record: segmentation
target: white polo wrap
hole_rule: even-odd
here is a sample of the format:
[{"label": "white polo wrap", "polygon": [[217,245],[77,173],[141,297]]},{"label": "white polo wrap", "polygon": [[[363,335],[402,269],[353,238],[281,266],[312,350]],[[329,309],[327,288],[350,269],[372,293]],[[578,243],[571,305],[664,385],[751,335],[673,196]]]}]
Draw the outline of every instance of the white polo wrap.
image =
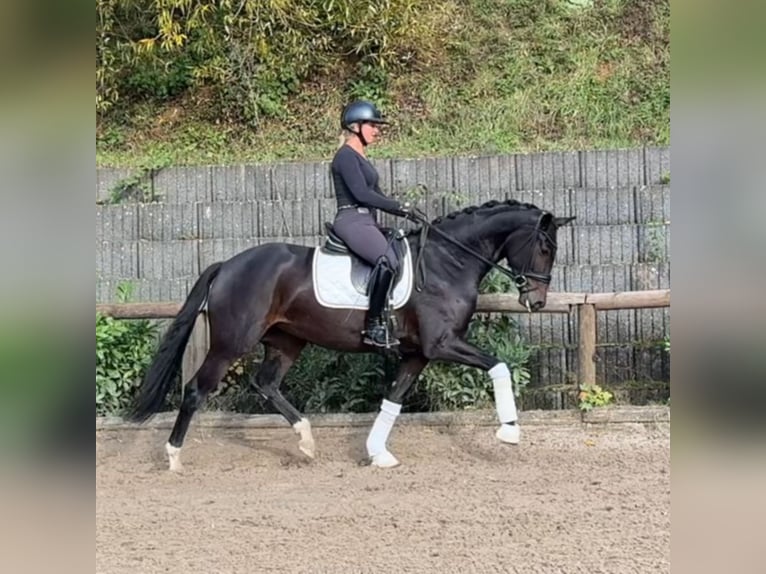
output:
[{"label": "white polo wrap", "polygon": [[366,443],[368,454],[372,457],[379,455],[387,450],[387,440],[397,418],[401,411],[402,404],[397,404],[387,400],[382,400],[381,408],[371,430]]},{"label": "white polo wrap", "polygon": [[517,421],[517,412],[511,378],[511,374],[507,366],[504,362],[500,362],[488,371],[493,381],[496,409],[500,423],[508,423]]}]

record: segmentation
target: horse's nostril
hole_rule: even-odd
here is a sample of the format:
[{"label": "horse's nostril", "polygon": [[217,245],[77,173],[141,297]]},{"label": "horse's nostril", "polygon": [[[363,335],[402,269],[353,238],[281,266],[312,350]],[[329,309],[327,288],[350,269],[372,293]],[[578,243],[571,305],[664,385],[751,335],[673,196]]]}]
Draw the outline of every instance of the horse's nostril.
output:
[{"label": "horse's nostril", "polygon": [[536,311],[541,309],[544,307],[545,303],[542,301],[536,301],[533,305],[533,309]]}]

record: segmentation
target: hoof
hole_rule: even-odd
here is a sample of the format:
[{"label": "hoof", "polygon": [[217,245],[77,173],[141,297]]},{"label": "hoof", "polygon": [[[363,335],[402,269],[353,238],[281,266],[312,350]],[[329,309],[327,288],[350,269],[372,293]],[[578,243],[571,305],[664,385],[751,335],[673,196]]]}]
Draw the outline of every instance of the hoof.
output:
[{"label": "hoof", "polygon": [[315,458],[315,454],[316,450],[315,448],[315,444],[313,440],[307,440],[301,439],[298,444],[298,449],[302,452],[308,457],[312,459]]},{"label": "hoof", "polygon": [[293,425],[294,431],[301,435],[298,445],[299,448],[307,457],[314,459],[316,450],[310,423],[309,423],[308,419],[302,418],[301,420]]},{"label": "hoof", "polygon": [[510,444],[518,444],[520,440],[520,429],[518,424],[512,425],[502,424],[496,433],[496,438],[502,442]]},{"label": "hoof", "polygon": [[371,457],[370,465],[381,468],[393,468],[400,465],[400,463],[397,458],[388,451],[384,451],[384,452]]},{"label": "hoof", "polygon": [[180,459],[180,453],[181,449],[177,447],[174,447],[168,443],[166,443],[165,448],[168,456],[169,464],[169,470],[173,472],[179,472],[183,470],[183,466]]}]

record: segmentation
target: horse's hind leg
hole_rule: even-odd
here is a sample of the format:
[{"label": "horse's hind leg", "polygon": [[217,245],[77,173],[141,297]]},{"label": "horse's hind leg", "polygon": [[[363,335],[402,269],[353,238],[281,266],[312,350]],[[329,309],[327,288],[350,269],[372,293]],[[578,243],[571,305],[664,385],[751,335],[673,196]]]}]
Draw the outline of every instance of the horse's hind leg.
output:
[{"label": "horse's hind leg", "polygon": [[310,458],[315,457],[315,444],[310,423],[280,392],[279,387],[285,375],[297,359],[306,344],[305,341],[279,331],[274,331],[267,334],[263,340],[265,351],[265,356],[260,368],[252,381],[253,385],[269,404],[281,413],[301,437],[299,441],[299,449]]},{"label": "horse's hind leg", "polygon": [[218,351],[211,347],[204,361],[193,378],[185,386],[183,400],[166,448],[169,460],[170,470],[175,471],[181,470],[180,452],[192,417],[194,413],[204,401],[208,394],[214,390],[235,359]]}]

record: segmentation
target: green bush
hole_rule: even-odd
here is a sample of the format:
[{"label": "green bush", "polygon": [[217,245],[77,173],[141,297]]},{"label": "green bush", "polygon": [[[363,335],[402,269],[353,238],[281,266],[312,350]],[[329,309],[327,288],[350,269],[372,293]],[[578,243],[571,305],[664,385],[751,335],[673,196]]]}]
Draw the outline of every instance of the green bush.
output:
[{"label": "green bush", "polygon": [[[129,404],[156,350],[158,338],[158,325],[150,320],[121,320],[96,313],[96,415],[117,414]],[[121,285],[118,291],[118,297],[123,302],[128,299],[129,289]]]},{"label": "green bush", "polygon": [[[338,353],[314,346],[308,346],[288,373],[281,389],[286,398],[300,411],[308,413],[351,412],[372,412],[377,410],[394,374],[395,361],[387,361],[381,356],[370,354],[352,354]],[[250,388],[249,383],[260,365],[260,356],[255,356],[236,362],[226,374],[216,397],[212,398],[210,407],[249,413],[272,412],[258,393]]]},{"label": "green bush", "polygon": [[399,70],[429,61],[443,37],[441,23],[449,7],[436,8],[425,0],[392,0],[382,3],[365,0],[335,0],[328,2],[309,0],[264,1],[260,0],[230,0],[190,2],[183,0],[147,3],[142,0],[96,0],[97,113],[106,113],[122,99],[169,100],[190,87],[209,89],[218,105],[217,115],[255,124],[263,117],[281,116],[287,96],[297,92],[300,82],[339,62],[350,64],[363,61],[368,68],[357,90],[377,89],[385,82],[381,70]]},{"label": "green bush", "polygon": [[583,411],[587,412],[597,407],[607,406],[613,402],[614,398],[614,394],[609,391],[605,390],[600,386],[596,384],[583,384],[579,386],[578,401],[578,407]]},{"label": "green bush", "polygon": [[117,413],[128,405],[156,349],[157,333],[157,326],[148,320],[120,320],[96,314],[96,414],[101,415]]},{"label": "green bush", "polygon": [[193,67],[192,61],[185,56],[168,62],[163,62],[160,58],[144,57],[135,61],[132,73],[124,78],[121,84],[125,93],[129,94],[133,99],[166,100],[176,97],[193,85],[193,79],[190,72]]},{"label": "green bush", "polygon": [[[670,4],[668,0],[631,0],[596,2],[575,8],[565,0],[555,2],[491,0],[428,2],[424,0],[325,0],[164,1],[96,0],[97,163],[111,167],[148,165],[156,155],[169,155],[177,165],[327,159],[334,152],[338,110],[352,97],[371,98],[394,120],[375,152],[380,157],[421,157],[663,145],[669,145],[670,79]],[[191,147],[185,143],[189,127],[201,128]]]},{"label": "green bush", "polygon": [[304,352],[300,359],[289,373],[286,382],[286,394],[306,412],[374,412],[379,408],[381,400],[387,391],[389,382],[394,375],[387,372],[385,359],[379,355],[365,354],[356,355],[352,354],[336,353],[315,347],[311,347]]}]

